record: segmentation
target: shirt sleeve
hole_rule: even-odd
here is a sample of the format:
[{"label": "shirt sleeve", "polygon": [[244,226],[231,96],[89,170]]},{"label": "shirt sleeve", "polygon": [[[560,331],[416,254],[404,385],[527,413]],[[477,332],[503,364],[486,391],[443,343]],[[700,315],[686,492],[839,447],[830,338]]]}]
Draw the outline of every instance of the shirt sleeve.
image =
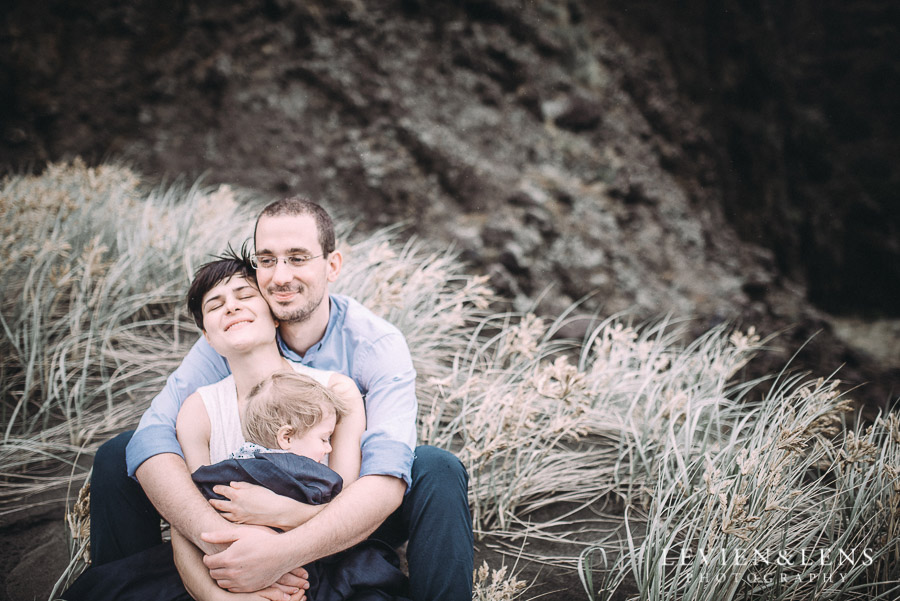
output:
[{"label": "shirt sleeve", "polygon": [[416,426],[417,404],[415,382],[416,375],[406,341],[398,331],[386,335],[359,350],[355,363],[359,372],[353,376],[364,389],[367,424],[361,441],[362,457],[360,476],[371,475],[388,475],[401,478],[406,482],[408,491],[411,481],[411,470],[416,442]]},{"label": "shirt sleeve", "polygon": [[180,365],[168,378],[165,387],[152,401],[150,406],[143,415],[137,428],[126,448],[126,463],[128,475],[133,477],[138,467],[146,460],[155,455],[165,453],[174,453],[184,457],[176,436],[175,427],[177,415],[184,400],[199,387],[219,381],[230,374],[230,369],[225,359],[213,350],[206,340],[201,337],[193,346]]}]

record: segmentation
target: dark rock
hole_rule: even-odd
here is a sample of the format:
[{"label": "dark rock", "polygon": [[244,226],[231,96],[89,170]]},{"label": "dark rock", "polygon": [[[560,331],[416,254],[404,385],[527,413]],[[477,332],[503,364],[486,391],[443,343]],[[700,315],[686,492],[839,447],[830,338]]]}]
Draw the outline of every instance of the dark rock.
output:
[{"label": "dark rock", "polygon": [[68,545],[69,537],[61,509],[57,508],[53,516],[42,520],[24,520],[16,524],[0,528],[0,537],[3,541],[3,548],[0,552],[0,566],[3,576],[0,580],[3,584],[0,588],[0,601],[19,601],[27,599],[48,599],[58,576],[64,571],[69,562]]},{"label": "dark rock", "polygon": [[755,281],[744,282],[740,289],[753,301],[761,301],[765,299],[769,286],[767,283]]},{"label": "dark rock", "polygon": [[516,91],[515,96],[519,104],[527,110],[536,120],[543,120],[543,113],[541,107],[541,99],[539,91],[533,87],[526,84],[519,87]]},{"label": "dark rock", "polygon": [[499,262],[513,275],[520,279],[524,276],[527,277],[529,270],[526,264],[527,262],[523,249],[517,243],[508,243],[499,255]]},{"label": "dark rock", "polygon": [[[900,315],[900,249],[894,241],[900,238],[900,212],[896,200],[900,177],[900,68],[893,54],[900,16],[897,5],[886,1],[821,5],[806,1],[787,4],[773,0],[749,4],[735,0],[713,3],[690,1],[677,6],[653,0],[604,3],[600,12],[617,23],[617,31],[637,51],[622,68],[624,86],[657,133],[691,153],[684,162],[663,143],[665,164],[680,175],[720,188],[723,212],[743,239],[772,248],[781,272],[807,283],[810,300],[829,311]],[[689,130],[706,132],[699,139],[686,143]]]},{"label": "dark rock", "polygon": [[[680,10],[658,0],[601,3],[498,0],[463,2],[401,0],[385,4],[283,2],[167,5],[141,0],[127,4],[98,0],[89,7],[65,3],[5,5],[0,44],[0,165],[12,172],[80,154],[92,160],[114,153],[149,175],[197,177],[249,187],[268,195],[304,193],[359,221],[358,231],[406,220],[413,232],[442,246],[457,243],[473,271],[487,273],[516,308],[542,292],[541,310],[554,311],[584,296],[584,311],[629,311],[642,318],[669,312],[711,320],[758,319],[769,332],[821,316],[806,296],[833,310],[896,311],[900,270],[897,218],[896,66],[890,44],[892,6],[886,2],[815,9],[805,0],[792,9],[768,0],[756,7],[733,0],[720,4],[689,1]],[[809,346],[835,347],[808,354],[810,369],[825,374],[840,366],[839,343],[825,337]],[[861,360],[858,381],[890,381],[865,372]]]},{"label": "dark rock", "polygon": [[600,124],[603,116],[601,108],[598,103],[586,98],[579,96],[575,96],[570,99],[567,107],[554,121],[557,126],[575,132],[581,132],[593,130]]}]

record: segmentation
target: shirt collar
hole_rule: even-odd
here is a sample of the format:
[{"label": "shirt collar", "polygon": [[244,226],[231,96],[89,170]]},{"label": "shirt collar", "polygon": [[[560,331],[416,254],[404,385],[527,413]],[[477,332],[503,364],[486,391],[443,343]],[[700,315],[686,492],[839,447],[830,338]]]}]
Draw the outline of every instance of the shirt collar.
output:
[{"label": "shirt collar", "polygon": [[283,356],[290,360],[306,364],[310,362],[321,349],[337,327],[336,324],[338,320],[338,308],[331,295],[329,295],[329,318],[325,333],[319,341],[310,347],[306,354],[302,357],[296,352],[288,346],[282,337],[280,329],[276,331],[277,342]]}]

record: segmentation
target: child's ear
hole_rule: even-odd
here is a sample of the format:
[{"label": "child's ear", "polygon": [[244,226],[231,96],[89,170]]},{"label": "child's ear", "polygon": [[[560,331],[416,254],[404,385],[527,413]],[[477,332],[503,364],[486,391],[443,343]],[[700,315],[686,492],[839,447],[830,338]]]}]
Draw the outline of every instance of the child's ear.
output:
[{"label": "child's ear", "polygon": [[292,435],[293,437],[293,428],[289,425],[283,425],[278,430],[276,434],[276,440],[279,447],[283,450],[288,450],[290,446]]}]

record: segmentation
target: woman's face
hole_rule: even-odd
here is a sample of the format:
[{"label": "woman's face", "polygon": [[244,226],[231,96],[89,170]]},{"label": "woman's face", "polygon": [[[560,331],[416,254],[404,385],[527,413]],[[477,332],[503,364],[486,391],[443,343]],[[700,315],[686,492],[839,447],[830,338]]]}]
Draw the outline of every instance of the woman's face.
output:
[{"label": "woman's face", "polygon": [[275,343],[275,322],[268,305],[253,282],[236,275],[228,279],[221,281],[204,295],[201,307],[203,316],[204,334],[212,347],[220,354],[226,357],[234,352],[242,352],[263,344]]}]

